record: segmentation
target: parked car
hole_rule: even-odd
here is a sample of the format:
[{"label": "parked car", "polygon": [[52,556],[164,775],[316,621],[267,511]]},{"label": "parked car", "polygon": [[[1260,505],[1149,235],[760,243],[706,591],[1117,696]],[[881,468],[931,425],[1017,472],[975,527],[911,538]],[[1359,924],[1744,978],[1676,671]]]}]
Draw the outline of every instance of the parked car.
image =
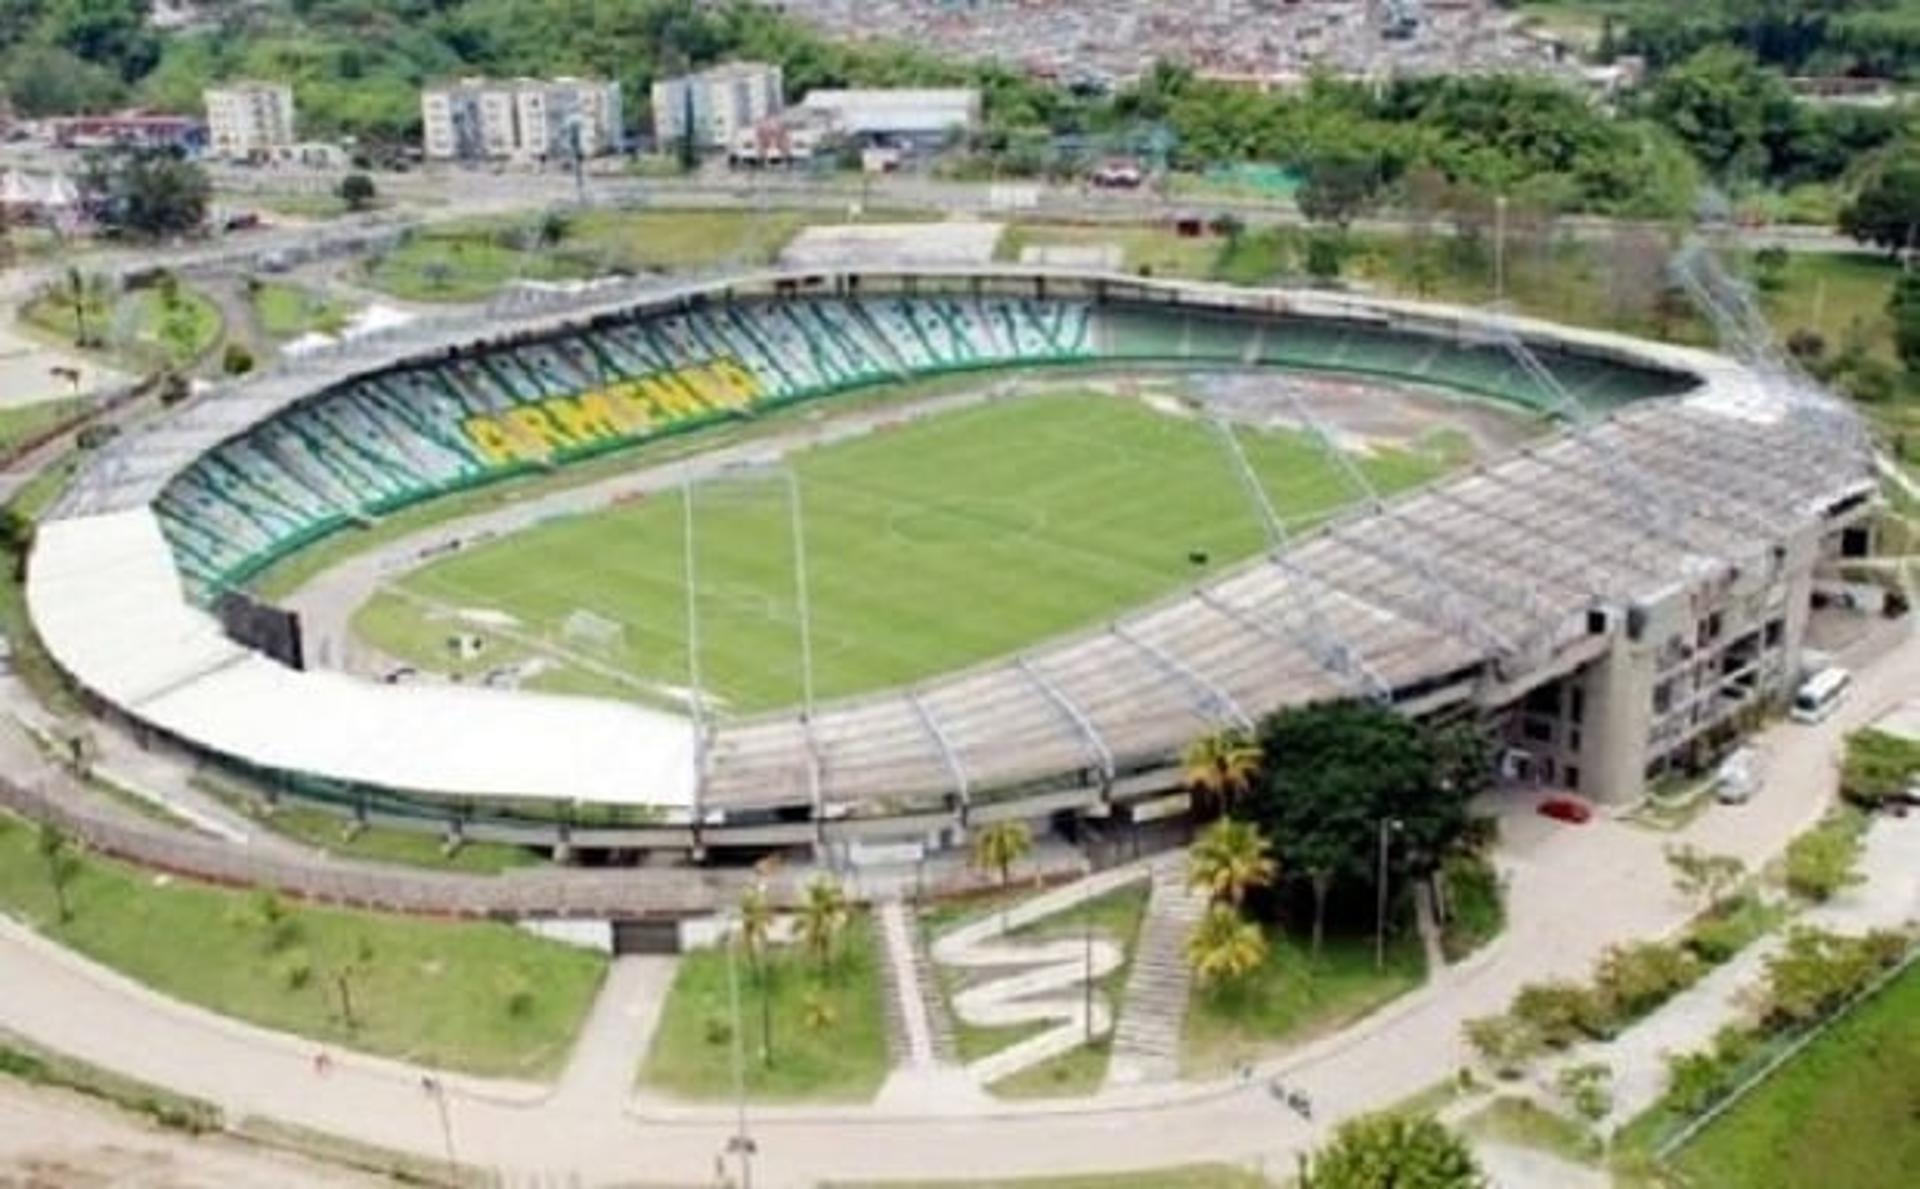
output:
[{"label": "parked car", "polygon": [[1716,769],[1714,779],[1715,797],[1723,804],[1743,804],[1752,798],[1759,788],[1758,754],[1751,746],[1742,746],[1727,756]]},{"label": "parked car", "polygon": [[1573,824],[1584,824],[1592,818],[1592,809],[1584,802],[1571,797],[1556,796],[1545,799],[1538,807],[1538,812],[1542,815],[1556,820]]}]

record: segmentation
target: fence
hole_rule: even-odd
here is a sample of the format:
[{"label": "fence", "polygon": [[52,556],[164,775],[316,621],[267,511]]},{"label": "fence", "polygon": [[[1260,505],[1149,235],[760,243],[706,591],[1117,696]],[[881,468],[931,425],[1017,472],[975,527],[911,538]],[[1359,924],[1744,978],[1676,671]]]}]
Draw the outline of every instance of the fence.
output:
[{"label": "fence", "polygon": [[1655,1150],[1655,1159],[1664,1163],[1715,1122],[1729,1112],[1768,1080],[1771,1076],[1839,1022],[1875,997],[1920,961],[1920,944],[1910,948],[1904,957],[1831,1014],[1805,1030],[1717,1101],[1660,1144]]},{"label": "fence", "polygon": [[[310,902],[419,915],[503,919],[566,917],[602,919],[675,919],[703,915],[734,904],[759,875],[746,869],[654,868],[575,868],[517,869],[493,876],[408,869],[323,855],[268,855],[133,815],[93,798],[61,776],[51,774],[35,786],[0,779],[0,805],[33,822],[55,826],[89,849],[150,868],[226,886],[268,888]],[[922,864],[907,872],[857,872],[845,876],[844,885],[855,898],[874,899],[917,893],[939,897],[969,894],[993,886],[991,877],[945,858]],[[1087,864],[1076,852],[1059,847],[1026,865],[1022,878],[1059,879],[1083,873]],[[813,872],[782,868],[765,877],[770,899],[781,908],[800,905]]]}]

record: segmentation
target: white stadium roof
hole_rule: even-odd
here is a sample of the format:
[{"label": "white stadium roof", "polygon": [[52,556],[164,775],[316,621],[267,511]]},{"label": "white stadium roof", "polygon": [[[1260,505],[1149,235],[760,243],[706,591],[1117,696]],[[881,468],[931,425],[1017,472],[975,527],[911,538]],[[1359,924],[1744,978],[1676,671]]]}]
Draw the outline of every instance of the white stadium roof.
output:
[{"label": "white stadium roof", "polygon": [[610,700],[437,684],[388,685],[338,672],[298,672],[231,642],[211,615],[192,607],[183,595],[171,553],[150,510],[141,508],[104,515],[48,522],[38,534],[27,585],[30,610],[48,649],[80,684],[162,730],[251,765],[390,789],[455,797],[516,797],[689,809],[694,796],[696,751],[692,725],[676,716]]}]

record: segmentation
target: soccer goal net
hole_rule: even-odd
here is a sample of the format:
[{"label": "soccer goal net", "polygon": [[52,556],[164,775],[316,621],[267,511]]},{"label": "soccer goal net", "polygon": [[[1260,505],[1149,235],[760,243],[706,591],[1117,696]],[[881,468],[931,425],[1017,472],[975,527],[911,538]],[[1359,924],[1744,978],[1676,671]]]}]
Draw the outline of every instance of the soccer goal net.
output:
[{"label": "soccer goal net", "polygon": [[570,612],[563,622],[561,634],[564,642],[570,646],[593,650],[604,655],[624,651],[626,636],[624,627],[621,623],[583,608]]}]

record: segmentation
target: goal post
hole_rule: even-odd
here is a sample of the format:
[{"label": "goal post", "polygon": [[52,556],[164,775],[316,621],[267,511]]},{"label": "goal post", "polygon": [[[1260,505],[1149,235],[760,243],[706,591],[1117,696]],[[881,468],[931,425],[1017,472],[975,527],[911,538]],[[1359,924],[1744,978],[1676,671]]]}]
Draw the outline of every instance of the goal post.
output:
[{"label": "goal post", "polygon": [[626,629],[622,623],[585,608],[576,608],[567,615],[561,624],[561,637],[568,646],[591,650],[605,656],[619,654],[626,650]]}]

